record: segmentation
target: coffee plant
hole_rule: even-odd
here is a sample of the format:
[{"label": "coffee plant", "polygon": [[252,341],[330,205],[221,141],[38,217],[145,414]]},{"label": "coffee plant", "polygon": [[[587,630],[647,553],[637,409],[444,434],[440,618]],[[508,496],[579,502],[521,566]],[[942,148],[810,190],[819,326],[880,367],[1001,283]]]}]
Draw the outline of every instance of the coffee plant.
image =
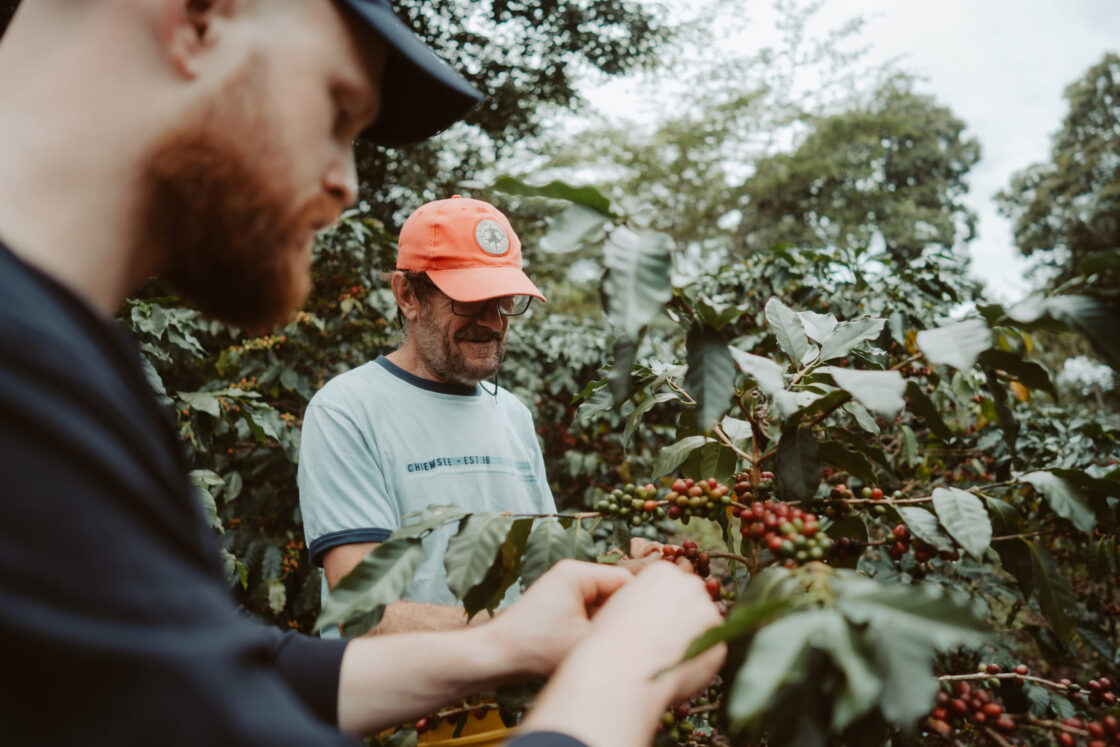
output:
[{"label": "coffee plant", "polygon": [[[554,183],[542,188],[503,179],[507,208],[554,212],[543,247],[559,256],[576,248],[602,256],[605,317],[572,318],[536,312],[513,329],[501,381],[533,409],[561,516],[475,515],[448,504],[414,516],[340,584],[319,615],[319,572],[308,563],[294,487],[300,424],[306,401],[327,379],[396,346],[395,307],[378,271],[392,266],[394,238],[377,223],[352,212],[316,248],[314,296],[294,321],[271,334],[255,335],[204,319],[156,285],[128,303],[121,314],[143,345],[153,385],[167,399],[195,467],[192,476],[219,539],[233,591],[247,612],[276,625],[306,630],[340,623],[350,636],[365,632],[403,591],[422,556],[420,537],[446,524],[458,525],[446,555],[449,585],[471,614],[496,607],[512,585],[527,586],[562,557],[616,563],[635,537],[658,541],[652,552],[702,575],[726,622],[694,643],[693,653],[722,640],[730,646],[728,664],[708,690],[665,713],[658,744],[1105,744],[1116,741],[1117,503],[1120,498],[1120,427],[1116,415],[1059,398],[1048,371],[1037,359],[1039,331],[1075,330],[1108,361],[1117,361],[1115,301],[1074,280],[1058,294],[1007,308],[983,302],[950,251],[934,248],[902,265],[875,255],[779,245],[743,258],[717,252],[698,268],[665,235],[646,228],[639,211],[624,216],[600,191]],[[531,703],[531,691],[517,688],[449,707],[389,738],[406,745],[420,731],[497,711],[510,723]]]},{"label": "coffee plant", "polygon": [[[472,513],[443,504],[411,517],[330,594],[316,627],[339,624],[349,636],[368,631],[404,589],[423,557],[421,538],[445,524],[458,526],[445,552],[449,586],[471,614],[495,610],[514,583],[526,587],[561,558],[617,563],[634,536],[660,540],[653,553],[701,574],[726,621],[693,643],[689,656],[723,641],[731,648],[726,668],[706,692],[665,712],[658,744],[1120,744],[1116,726],[1117,507],[1120,503],[1120,428],[1114,415],[1060,407],[1048,370],[1031,357],[1037,329],[1064,325],[1085,334],[1109,360],[1117,354],[1108,298],[1068,293],[1006,309],[979,300],[950,253],[934,250],[903,266],[784,246],[682,281],[670,239],[615,211],[602,193],[555,183],[541,189],[507,179],[498,186],[524,199],[561,198],[573,203],[554,217],[546,244],[553,252],[590,244],[602,251],[604,305],[611,328],[610,359],[580,390],[566,447],[591,433],[610,447],[598,456],[614,470],[588,469],[572,511],[554,517]],[[472,708],[497,708],[512,721],[526,694],[503,693]],[[469,718],[472,706],[460,705],[432,718]]]}]

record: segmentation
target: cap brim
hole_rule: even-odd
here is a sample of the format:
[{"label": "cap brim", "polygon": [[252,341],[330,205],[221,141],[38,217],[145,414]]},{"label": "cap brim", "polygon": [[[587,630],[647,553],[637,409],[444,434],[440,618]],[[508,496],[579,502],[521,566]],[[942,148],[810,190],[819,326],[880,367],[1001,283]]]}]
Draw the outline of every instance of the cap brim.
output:
[{"label": "cap brim", "polygon": [[381,90],[381,112],[376,121],[360,134],[360,138],[388,146],[399,146],[421,141],[446,129],[462,118],[482,101],[483,95],[439,57],[402,22],[396,16],[389,5],[365,0],[344,0],[346,6],[376,31],[389,47]]},{"label": "cap brim", "polygon": [[521,269],[514,267],[469,267],[469,268],[438,270],[427,270],[426,274],[441,291],[453,300],[465,302],[477,301],[512,295],[528,295],[545,302],[546,298]]}]

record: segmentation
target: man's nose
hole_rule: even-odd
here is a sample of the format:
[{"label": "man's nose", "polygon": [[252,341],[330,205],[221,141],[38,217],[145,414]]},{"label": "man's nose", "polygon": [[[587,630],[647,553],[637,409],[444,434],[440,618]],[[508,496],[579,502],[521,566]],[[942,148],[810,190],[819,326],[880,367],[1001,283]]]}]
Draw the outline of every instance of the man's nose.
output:
[{"label": "man's nose", "polygon": [[484,311],[477,317],[477,321],[480,325],[494,330],[501,331],[505,325],[505,319],[500,313],[498,309],[499,299],[493,299],[487,303]]},{"label": "man's nose", "polygon": [[348,208],[357,201],[359,185],[355,156],[353,148],[348,146],[340,150],[326,171],[323,176],[323,190],[338,202],[340,210]]}]

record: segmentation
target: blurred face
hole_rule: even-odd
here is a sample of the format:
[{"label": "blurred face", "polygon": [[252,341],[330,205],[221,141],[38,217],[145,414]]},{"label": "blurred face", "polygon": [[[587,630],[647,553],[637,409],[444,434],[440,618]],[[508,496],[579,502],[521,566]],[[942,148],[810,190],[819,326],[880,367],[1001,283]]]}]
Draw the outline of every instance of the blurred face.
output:
[{"label": "blurred face", "polygon": [[328,226],[356,199],[357,184],[351,142],[376,113],[384,51],[379,42],[357,38],[331,3],[295,3],[296,10],[268,19],[276,44],[251,56],[223,88],[156,148],[148,163],[141,216],[141,248],[161,247],[166,264],[163,276],[205,312],[243,327],[260,330],[288,320],[310,291],[311,251],[315,232]]},{"label": "blurred face", "polygon": [[431,292],[422,299],[419,318],[410,325],[409,333],[414,339],[419,354],[429,370],[445,382],[472,385],[496,375],[504,358],[509,319],[499,314],[495,304],[488,305],[484,313],[477,317],[461,317],[452,313],[450,299],[436,288],[432,288]]}]

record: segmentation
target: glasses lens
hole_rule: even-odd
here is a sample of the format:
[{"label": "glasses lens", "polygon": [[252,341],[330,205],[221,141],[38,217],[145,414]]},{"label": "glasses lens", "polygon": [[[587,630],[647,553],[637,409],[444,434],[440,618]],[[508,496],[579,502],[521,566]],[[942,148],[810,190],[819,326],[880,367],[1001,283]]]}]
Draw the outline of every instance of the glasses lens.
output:
[{"label": "glasses lens", "polygon": [[524,295],[502,297],[498,300],[500,312],[504,315],[509,316],[513,316],[523,314],[528,308],[532,299],[530,296]]},{"label": "glasses lens", "polygon": [[452,312],[456,315],[466,317],[478,317],[489,312],[492,303],[496,303],[499,313],[503,316],[517,316],[525,313],[529,307],[532,297],[525,295],[520,295],[473,302],[464,302],[452,300],[451,305]]},{"label": "glasses lens", "polygon": [[471,317],[479,316],[485,312],[489,302],[485,301],[477,302],[465,302],[452,300],[451,304],[452,312],[458,316]]}]

